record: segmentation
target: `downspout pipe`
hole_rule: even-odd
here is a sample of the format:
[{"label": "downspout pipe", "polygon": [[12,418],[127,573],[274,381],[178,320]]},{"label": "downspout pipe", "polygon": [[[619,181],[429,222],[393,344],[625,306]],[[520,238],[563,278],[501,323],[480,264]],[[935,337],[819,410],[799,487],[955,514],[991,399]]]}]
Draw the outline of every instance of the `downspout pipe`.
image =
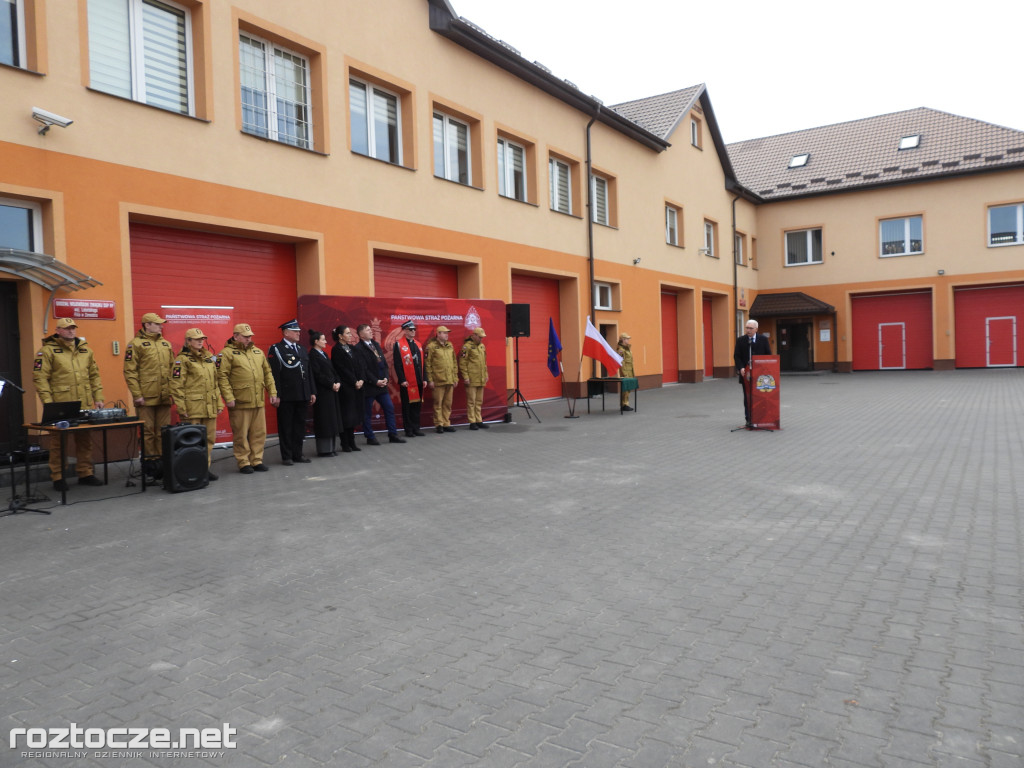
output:
[{"label": "downspout pipe", "polygon": [[[586,177],[585,181],[587,192],[587,207],[586,214],[588,227],[587,232],[587,238],[589,273],[589,297],[588,304],[590,316],[596,318],[594,314],[595,308],[594,230],[593,217],[593,191],[591,182],[592,174],[592,152],[591,129],[597,118],[595,114],[587,124],[585,132],[586,148]],[[597,377],[597,361],[592,359],[592,370],[591,377]],[[594,325],[599,328],[599,324]]]}]

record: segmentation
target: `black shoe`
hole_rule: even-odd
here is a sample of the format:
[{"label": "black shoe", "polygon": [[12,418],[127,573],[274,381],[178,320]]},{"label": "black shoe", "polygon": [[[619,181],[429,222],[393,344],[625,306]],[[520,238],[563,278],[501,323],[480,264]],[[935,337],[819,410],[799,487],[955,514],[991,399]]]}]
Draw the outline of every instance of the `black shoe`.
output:
[{"label": "black shoe", "polygon": [[444,432],[448,432],[452,433],[457,432],[455,428],[450,426],[446,426],[442,428]]},{"label": "black shoe", "polygon": [[82,485],[91,486],[101,486],[105,483],[98,478],[94,475],[87,475],[89,476],[80,477],[78,480],[78,484]]},{"label": "black shoe", "polygon": [[380,442],[374,437],[370,438],[367,438],[366,443],[367,445],[374,446],[379,446]]},{"label": "black shoe", "polygon": [[419,429],[417,429],[412,432],[413,436],[425,436],[425,433]]},{"label": "black shoe", "polygon": [[266,472],[270,470],[265,464],[261,463],[252,467],[255,472]]},{"label": "black shoe", "polygon": [[69,487],[66,481],[62,479],[57,480],[53,481],[53,486],[54,490],[64,492],[68,491]]},{"label": "black shoe", "polygon": [[311,459],[307,457],[303,456],[297,457],[294,461],[298,463],[311,463]]},{"label": "black shoe", "polygon": [[479,429],[479,427],[477,423],[470,423],[469,425],[469,429],[475,431]]},{"label": "black shoe", "polygon": [[346,453],[354,451],[353,450],[353,448],[347,445],[343,445],[345,446],[342,446],[341,451]]},{"label": "black shoe", "polygon": [[294,462],[290,459],[285,459],[283,460],[282,461],[282,465],[287,466],[293,466]]},{"label": "black shoe", "polygon": [[413,431],[408,429],[404,430],[405,437],[413,437],[415,436]]},{"label": "black shoe", "polygon": [[634,409],[628,405],[625,405],[620,408],[621,412],[630,412],[634,411]]},{"label": "black shoe", "polygon": [[390,443],[406,443],[407,441],[401,437],[397,434],[389,434],[388,438]]},{"label": "black shoe", "polygon": [[219,479],[218,475],[217,475],[211,471],[208,471],[208,481],[215,481]]},{"label": "black shoe", "polygon": [[491,428],[487,424],[483,422],[479,422],[477,426],[481,429],[487,429]]},{"label": "black shoe", "polygon": [[351,452],[361,452],[361,450],[357,445],[353,443],[350,447]]},{"label": "black shoe", "polygon": [[435,430],[439,435],[445,431],[443,427],[441,426],[437,426],[436,425]]},{"label": "black shoe", "polygon": [[252,466],[247,465],[239,468],[239,472],[243,474],[250,475],[248,474],[253,474],[254,470]]}]

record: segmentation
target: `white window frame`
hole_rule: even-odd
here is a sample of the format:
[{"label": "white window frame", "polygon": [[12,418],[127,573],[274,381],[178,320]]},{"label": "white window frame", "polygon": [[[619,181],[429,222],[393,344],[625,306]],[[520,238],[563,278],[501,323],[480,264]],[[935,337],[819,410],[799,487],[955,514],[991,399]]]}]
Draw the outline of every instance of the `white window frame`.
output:
[{"label": "white window frame", "polygon": [[[823,230],[819,227],[806,229],[786,231],[784,241],[786,256],[785,267],[794,267],[805,266],[823,263]],[[808,257],[807,261],[799,262],[790,260],[789,247],[789,236],[804,235]],[[819,251],[816,259],[814,251],[815,243],[813,233],[820,232],[822,237],[819,240]]]},{"label": "white window frame", "polygon": [[614,296],[613,285],[606,282],[594,282],[594,309],[599,310],[613,310]]},{"label": "white window frame", "polygon": [[[884,219],[879,221],[879,257],[887,258],[911,255],[918,255],[924,253],[923,240],[923,215],[899,217],[889,219]],[[886,242],[883,230],[886,223],[903,222],[903,250],[886,252]],[[914,220],[919,221],[920,235],[920,248],[916,250],[911,250],[912,239],[911,225]]]},{"label": "white window frame", "polygon": [[[572,166],[568,163],[552,156],[549,160],[549,186],[551,210],[569,215],[573,215],[572,184]],[[565,190],[565,208],[559,207],[560,193],[560,183],[563,179]]]},{"label": "white window frame", "polygon": [[740,266],[745,265],[744,256],[744,250],[743,246],[744,236],[740,233],[734,233],[734,251],[735,263]]},{"label": "white window frame", "polygon": [[695,118],[691,118],[690,125],[691,131],[691,145],[697,148],[701,148],[701,122]]},{"label": "white window frame", "polygon": [[[263,47],[263,66],[262,73],[266,90],[261,92],[266,96],[266,115],[267,123],[265,132],[259,125],[245,122],[246,101],[242,100],[242,132],[303,149],[313,149],[313,96],[310,77],[309,58],[285,47],[248,32],[240,32],[239,37],[239,67],[246,67],[245,56],[241,48],[243,37]],[[279,54],[301,63],[302,81],[299,85],[305,95],[305,102],[288,102],[301,105],[305,111],[304,119],[295,118],[289,125],[305,129],[294,134],[281,132],[279,125],[281,119],[278,90],[277,61]],[[245,77],[240,73],[243,91],[245,87]],[[249,108],[256,110],[256,104]]]},{"label": "white window frame", "polygon": [[[1024,244],[1024,203],[988,206],[988,222],[987,243],[989,247],[1000,247]],[[1014,209],[1015,213],[1015,228],[1013,240],[1000,242],[993,242],[992,218],[992,212],[999,209]]]},{"label": "white window frame", "polygon": [[591,180],[591,191],[593,204],[592,213],[592,219],[594,223],[600,224],[606,226],[610,226],[609,196],[609,183],[607,178],[592,173]]},{"label": "white window frame", "polygon": [[[30,239],[28,251],[41,253],[43,241],[42,222],[42,207],[39,203],[18,199],[0,197],[0,207],[25,209],[30,212],[28,234]],[[0,241],[0,248],[14,248],[16,244]]]},{"label": "white window frame", "polygon": [[[435,165],[435,176],[468,186],[472,184],[472,127],[468,123],[436,109],[433,114]],[[459,128],[464,132],[465,168],[462,168],[458,158],[458,148],[452,146],[453,140],[457,142]],[[438,140],[438,120],[441,121],[440,144]],[[441,168],[437,167],[440,160]],[[440,148],[440,157],[437,156]]]},{"label": "white window frame", "polygon": [[[367,147],[365,152],[352,145],[352,151],[386,162],[403,166],[402,103],[401,95],[396,92],[354,76],[350,76],[349,98],[350,110],[355,91],[351,86],[356,85],[363,89],[364,98],[362,105],[365,118],[365,128],[367,139]],[[375,101],[370,96],[378,96],[393,99],[395,107],[395,158],[381,157],[377,149],[376,120],[373,119]],[[356,116],[353,112],[351,119],[354,123]]]},{"label": "white window frame", "polygon": [[704,220],[704,247],[705,255],[711,257],[715,257],[715,223],[707,220]]},{"label": "white window frame", "polygon": [[678,226],[679,214],[678,207],[666,204],[665,209],[665,219],[666,243],[675,246],[679,246],[679,230]]},{"label": "white window frame", "polygon": [[[521,144],[499,136],[497,140],[497,152],[499,191],[500,196],[524,202],[528,202],[527,169],[527,154],[526,147]],[[515,180],[515,156],[518,152],[520,161],[521,177],[521,189],[517,195]]]},{"label": "white window frame", "polygon": [[[170,0],[89,0],[88,8],[90,87],[108,93],[181,114],[195,115],[194,64],[191,10]],[[185,110],[150,96],[147,91],[147,56],[145,10],[147,6],[157,10],[179,14],[183,20],[184,34],[184,65]],[[126,8],[127,18],[120,18],[121,8]],[[104,69],[109,73],[109,77],[103,77]]]},{"label": "white window frame", "polygon": [[8,65],[24,69],[27,65],[26,37],[24,0],[14,0],[12,7],[14,19],[14,27],[11,31],[10,41],[12,58]]}]

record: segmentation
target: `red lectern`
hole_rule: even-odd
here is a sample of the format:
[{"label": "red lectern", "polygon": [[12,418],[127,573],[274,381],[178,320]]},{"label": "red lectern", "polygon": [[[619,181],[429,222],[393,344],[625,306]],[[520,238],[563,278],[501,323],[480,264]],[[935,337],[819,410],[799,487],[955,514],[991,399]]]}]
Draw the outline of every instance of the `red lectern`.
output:
[{"label": "red lectern", "polygon": [[748,394],[751,414],[751,426],[757,429],[772,430],[780,430],[780,364],[779,357],[774,355],[754,355],[751,359],[751,371]]}]

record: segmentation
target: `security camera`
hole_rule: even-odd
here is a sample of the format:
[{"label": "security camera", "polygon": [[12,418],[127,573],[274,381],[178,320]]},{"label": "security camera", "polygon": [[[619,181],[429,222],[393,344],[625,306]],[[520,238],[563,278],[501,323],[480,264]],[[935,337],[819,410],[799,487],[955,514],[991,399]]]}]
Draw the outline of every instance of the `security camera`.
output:
[{"label": "security camera", "polygon": [[32,109],[32,117],[37,121],[43,124],[38,133],[42,135],[46,133],[50,127],[55,125],[62,128],[66,128],[73,123],[73,120],[34,106]]}]

